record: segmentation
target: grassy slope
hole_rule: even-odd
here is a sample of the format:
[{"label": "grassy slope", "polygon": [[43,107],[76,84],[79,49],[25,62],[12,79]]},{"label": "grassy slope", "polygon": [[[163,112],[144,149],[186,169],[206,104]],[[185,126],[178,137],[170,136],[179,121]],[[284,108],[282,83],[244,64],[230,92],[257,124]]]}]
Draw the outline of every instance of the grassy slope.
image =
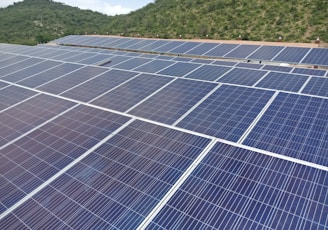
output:
[{"label": "grassy slope", "polygon": [[68,34],[80,34],[96,32],[100,34],[116,34],[123,33],[128,36],[133,36],[137,34],[148,37],[177,38],[180,34],[185,38],[201,38],[207,35],[211,38],[218,39],[234,39],[241,35],[243,39],[254,40],[275,41],[280,35],[284,41],[301,42],[309,42],[315,40],[318,36],[324,41],[328,41],[328,1],[316,0],[275,0],[269,1],[259,0],[158,0],[139,10],[126,15],[111,17],[90,11],[85,11],[48,0],[26,0],[5,9],[0,9],[0,42],[28,44],[50,40]]}]

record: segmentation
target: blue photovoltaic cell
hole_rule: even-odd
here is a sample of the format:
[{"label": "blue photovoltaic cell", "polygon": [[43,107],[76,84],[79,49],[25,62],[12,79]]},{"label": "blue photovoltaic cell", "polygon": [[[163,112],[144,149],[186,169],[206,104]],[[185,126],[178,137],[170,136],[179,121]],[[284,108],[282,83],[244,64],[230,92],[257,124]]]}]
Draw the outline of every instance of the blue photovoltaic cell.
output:
[{"label": "blue photovoltaic cell", "polygon": [[229,52],[238,46],[240,45],[234,44],[222,44],[218,46],[208,52],[203,55],[206,56],[211,56],[218,57],[222,57]]},{"label": "blue photovoltaic cell", "polygon": [[126,41],[115,46],[115,48],[126,49],[128,49],[129,46],[133,45],[142,41],[141,39],[127,39]]},{"label": "blue photovoltaic cell", "polygon": [[26,89],[19,87],[14,86],[10,86],[0,90],[0,99],[1,97],[0,104],[0,111],[9,107],[26,99],[38,93],[35,92],[27,89]]},{"label": "blue photovoltaic cell", "polygon": [[114,66],[111,67],[121,69],[127,70],[131,70],[142,65],[147,63],[151,61],[153,59],[141,58],[133,58]]},{"label": "blue photovoltaic cell", "polygon": [[16,82],[32,76],[39,73],[47,70],[54,67],[59,65],[63,63],[59,62],[53,61],[45,61],[40,63],[22,70],[15,72],[4,77],[1,79],[11,82]]},{"label": "blue photovoltaic cell", "polygon": [[291,72],[292,68],[293,70],[293,67],[283,66],[278,66],[266,65],[261,69],[263,70],[267,70],[280,72],[284,72],[288,73]]},{"label": "blue photovoltaic cell", "polygon": [[309,75],[320,76],[325,76],[326,72],[325,70],[313,69],[297,68],[295,68],[292,72],[292,73],[303,74]]},{"label": "blue photovoltaic cell", "polygon": [[175,63],[176,62],[171,61],[159,60],[154,60],[150,62],[139,67],[133,70],[136,71],[148,73],[155,73]]},{"label": "blue photovoltaic cell", "polygon": [[185,76],[185,78],[199,79],[203,80],[214,81],[216,80],[228,71],[232,69],[230,67],[218,66],[209,65],[205,65],[203,66],[202,66],[196,70]]},{"label": "blue photovoltaic cell", "polygon": [[1,174],[6,180],[1,190],[0,199],[1,203],[7,208],[9,208],[25,196],[58,172],[115,130],[129,120],[129,118],[119,115],[84,106],[79,106],[41,127],[1,150],[0,156],[2,157],[0,165],[0,170]]},{"label": "blue photovoltaic cell", "polygon": [[224,57],[237,58],[245,58],[255,51],[255,50],[259,48],[261,46],[255,45],[241,45],[237,47],[237,48],[225,55],[224,56]]},{"label": "blue photovoltaic cell", "polygon": [[30,65],[34,65],[43,61],[42,59],[34,58],[31,58],[24,60],[6,67],[3,68],[2,69],[0,64],[0,76],[2,77],[20,70],[32,66]]},{"label": "blue photovoltaic cell", "polygon": [[262,60],[270,60],[276,56],[284,47],[280,46],[262,46],[262,47],[255,51],[254,53],[247,57],[247,58],[251,59]]},{"label": "blue photovoltaic cell", "polygon": [[243,85],[252,86],[257,82],[266,74],[267,74],[267,71],[256,70],[250,69],[234,68],[221,78],[218,79],[217,82],[229,83],[234,84]]},{"label": "blue photovoltaic cell", "polygon": [[308,76],[293,74],[281,73],[275,72],[271,72],[261,80],[256,86],[257,87],[267,88],[272,89],[289,91],[293,92],[297,92],[301,89],[308,78]]},{"label": "blue photovoltaic cell", "polygon": [[172,50],[170,50],[170,53],[179,54],[183,54],[199,45],[200,44],[202,43],[196,42],[187,42],[178,47]]},{"label": "blue photovoltaic cell", "polygon": [[328,49],[326,48],[313,48],[304,59],[302,62],[303,63],[308,64],[319,65],[328,66]]},{"label": "blue photovoltaic cell", "polygon": [[121,63],[131,59],[131,57],[123,56],[116,56],[112,57],[109,61],[111,61],[101,66],[107,67],[111,67],[113,66]]},{"label": "blue photovoltaic cell", "polygon": [[178,79],[172,83],[129,112],[130,114],[156,121],[168,124],[172,124],[176,121],[191,108],[210,92],[217,85],[212,83],[192,81],[190,80]]},{"label": "blue photovoltaic cell", "polygon": [[302,93],[308,94],[321,96],[328,97],[328,78],[312,77],[303,90]]},{"label": "blue photovoltaic cell", "polygon": [[244,68],[255,69],[260,69],[264,66],[261,64],[245,63],[241,63],[243,62],[239,63],[235,66],[238,67]]},{"label": "blue photovoltaic cell", "polygon": [[1,113],[0,114],[1,129],[0,130],[0,146],[2,146],[13,140],[30,130],[45,122],[49,119],[63,112],[75,104],[71,102],[66,101],[49,96],[45,95],[39,95],[11,108]]},{"label": "blue photovoltaic cell", "polygon": [[[0,221],[1,226],[7,227],[13,222],[24,223],[26,227],[34,229],[44,229],[50,226],[56,228],[89,229],[136,229],[158,203],[209,143],[208,139],[140,121],[135,121],[61,176],[22,205],[13,211],[13,215],[9,215]],[[32,216],[26,209],[34,211]],[[39,218],[46,220],[42,222]]]},{"label": "blue photovoltaic cell", "polygon": [[174,49],[181,45],[185,43],[186,42],[178,41],[172,41],[168,43],[153,50],[153,51],[160,52],[164,52],[166,53],[173,49]]},{"label": "blue photovoltaic cell", "polygon": [[186,129],[203,133],[220,138],[232,141],[237,142],[249,126],[258,115],[273,95],[272,91],[226,85],[222,85],[219,89],[210,96],[181,121],[177,126]]},{"label": "blue photovoltaic cell", "polygon": [[167,75],[171,76],[182,77],[198,67],[202,65],[201,64],[191,63],[187,63],[179,62],[159,72],[159,74]]},{"label": "blue photovoltaic cell", "polygon": [[171,41],[162,40],[158,40],[155,42],[145,46],[138,50],[149,51],[153,51],[158,48],[167,44],[171,42]]},{"label": "blue photovoltaic cell", "polygon": [[0,66],[4,66],[2,65],[1,65],[3,63],[2,61],[10,59],[16,57],[16,55],[4,53],[0,52],[1,53],[0,58],[0,63],[1,63],[0,65]]},{"label": "blue photovoltaic cell", "polygon": [[104,95],[91,102],[93,104],[103,107],[123,112],[134,106],[141,101],[162,87],[166,84],[173,80],[173,78],[156,76],[148,74],[143,74],[137,77]]},{"label": "blue photovoltaic cell", "polygon": [[69,89],[77,85],[94,77],[107,71],[109,69],[98,67],[87,66],[74,72],[64,76],[46,84],[39,87],[37,88],[40,90],[55,94],[60,94]]},{"label": "blue photovoltaic cell", "polygon": [[97,97],[128,80],[137,75],[137,73],[120,70],[112,70],[105,73],[70,90],[60,95],[62,96],[74,99],[80,101],[84,102],[88,102],[93,99]]},{"label": "blue photovoltaic cell", "polygon": [[155,58],[157,59],[166,60],[171,60],[175,57],[171,56],[159,55]]},{"label": "blue photovoltaic cell", "polygon": [[310,49],[310,48],[289,47],[288,47],[285,47],[279,55],[272,60],[275,61],[291,63],[299,63],[304,57]]},{"label": "blue photovoltaic cell", "polygon": [[31,77],[18,82],[18,84],[32,88],[37,87],[62,76],[78,69],[82,67],[82,65],[73,64],[67,63],[61,65],[54,68],[48,70],[48,71],[35,75]]},{"label": "blue photovoltaic cell", "polygon": [[240,148],[230,146],[226,144],[217,143],[214,147],[168,202],[155,217],[147,229],[190,229],[191,225],[195,229],[304,229],[326,229],[327,223],[328,199],[327,195],[328,189],[328,173],[325,171],[268,156]]},{"label": "blue photovoltaic cell", "polygon": [[266,150],[272,152],[285,155],[318,164],[328,166],[328,157],[327,153],[328,145],[328,100],[326,99],[293,94],[280,93],[270,106],[250,133],[245,140],[243,144]]},{"label": "blue photovoltaic cell", "polygon": [[60,55],[58,55],[53,59],[58,60],[63,61],[63,60],[74,57],[75,56],[81,54],[81,52],[73,51],[69,51],[71,52],[64,52]]},{"label": "blue photovoltaic cell", "polygon": [[194,48],[187,52],[185,53],[187,54],[202,55],[207,52],[219,45],[221,44],[215,43],[202,43],[202,44]]}]

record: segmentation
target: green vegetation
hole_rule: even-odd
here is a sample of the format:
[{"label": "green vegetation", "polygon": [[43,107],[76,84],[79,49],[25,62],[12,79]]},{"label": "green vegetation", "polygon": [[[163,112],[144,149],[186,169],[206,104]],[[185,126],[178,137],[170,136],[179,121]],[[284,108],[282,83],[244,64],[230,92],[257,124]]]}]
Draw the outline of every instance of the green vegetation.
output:
[{"label": "green vegetation", "polygon": [[30,44],[47,41],[69,34],[97,33],[102,34],[123,34],[127,36],[159,37],[164,38],[177,38],[181,36],[185,38],[201,38],[226,39],[236,39],[239,35],[246,40],[276,41],[280,35],[284,41],[299,42],[311,42],[318,37],[323,41],[328,41],[328,1],[316,0],[274,0],[270,1],[256,0],[158,0],[139,10],[126,15],[121,15],[113,17],[90,11],[81,10],[48,0],[25,0],[24,2],[18,3],[5,9],[0,9],[0,42]]}]

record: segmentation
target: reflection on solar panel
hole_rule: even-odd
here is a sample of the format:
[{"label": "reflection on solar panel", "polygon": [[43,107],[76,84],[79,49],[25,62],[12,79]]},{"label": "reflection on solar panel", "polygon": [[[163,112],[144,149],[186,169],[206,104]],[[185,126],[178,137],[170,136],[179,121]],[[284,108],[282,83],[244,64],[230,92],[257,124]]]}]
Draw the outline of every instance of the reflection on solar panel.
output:
[{"label": "reflection on solar panel", "polygon": [[303,93],[312,95],[316,95],[321,96],[328,97],[328,78],[326,78],[312,77],[308,83],[306,85],[302,92]]},{"label": "reflection on solar panel", "polygon": [[223,85],[215,92],[183,119],[177,126],[186,129],[195,131],[220,138],[236,142],[243,134],[273,95],[272,91],[261,90],[257,89],[248,88]]},{"label": "reflection on solar panel", "polygon": [[246,85],[251,86],[253,85],[261,79],[267,73],[266,71],[247,69],[236,68],[234,69],[233,69],[222,77],[217,80],[219,82],[235,84]]},{"label": "reflection on solar panel", "polygon": [[217,66],[204,65],[196,70],[185,76],[185,78],[199,79],[203,80],[214,81],[231,69],[229,67]]},{"label": "reflection on solar panel", "polygon": [[[203,150],[209,142],[208,139],[150,124],[139,121],[135,121],[117,135],[108,141],[104,145],[93,152],[38,194],[15,211],[15,215],[10,215],[2,221],[2,226],[12,221],[16,222],[20,220],[25,222],[30,228],[46,228],[50,224],[54,227],[67,227],[76,229],[87,228],[106,229],[111,228],[128,229],[137,227],[174,184],[193,161]],[[48,221],[28,222],[31,214],[23,210],[28,209],[38,210],[38,216]]]},{"label": "reflection on solar panel", "polygon": [[192,174],[148,226],[149,229],[187,229],[191,226],[198,229],[289,229],[298,226],[302,229],[323,229],[327,226],[326,211],[328,207],[326,199],[327,185],[321,186],[323,181],[328,181],[327,172],[253,152],[224,144],[217,143]]},{"label": "reflection on solar panel", "polygon": [[200,64],[190,63],[185,63],[179,62],[159,72],[159,74],[167,75],[172,76],[181,77],[185,75],[195,69],[200,66]]},{"label": "reflection on solar panel", "polygon": [[131,111],[129,113],[134,115],[167,124],[172,124],[176,121],[185,113],[199,101],[209,93],[216,85],[211,83],[191,81],[189,80],[178,79],[172,83],[150,98],[141,104]]},{"label": "reflection on solar panel", "polygon": [[303,75],[290,74],[280,73],[271,72],[255,86],[260,87],[272,89],[283,90],[293,92],[298,92],[304,84],[307,81],[308,77]]},{"label": "reflection on solar panel", "polygon": [[92,102],[92,104],[111,109],[123,112],[127,110],[141,101],[171,81],[172,81],[172,78],[155,76],[148,74],[142,74],[123,85],[103,95]]},{"label": "reflection on solar panel", "polygon": [[327,120],[328,118],[328,100],[326,99],[284,93],[280,93],[245,140],[244,144],[277,153],[308,161],[322,165],[328,166],[328,154],[327,156],[328,142],[327,134],[328,126]]}]

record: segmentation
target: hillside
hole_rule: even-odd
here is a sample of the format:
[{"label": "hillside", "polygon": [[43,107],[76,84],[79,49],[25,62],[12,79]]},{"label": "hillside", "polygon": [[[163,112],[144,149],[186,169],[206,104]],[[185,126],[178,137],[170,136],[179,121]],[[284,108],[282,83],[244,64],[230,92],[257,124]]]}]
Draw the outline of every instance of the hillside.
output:
[{"label": "hillside", "polygon": [[275,41],[280,35],[284,41],[299,42],[310,42],[319,37],[323,41],[328,41],[328,1],[316,0],[276,0],[270,1],[256,0],[158,0],[139,10],[126,15],[112,17],[86,10],[82,10],[49,0],[26,0],[6,8],[0,10],[0,42],[27,44],[33,44],[37,42],[48,41],[69,34],[97,33],[102,34],[123,34],[127,36],[136,36],[170,38],[176,38],[181,36],[185,38],[204,38],[208,35],[211,39],[236,39],[240,34],[246,40]]},{"label": "hillside", "polygon": [[4,9],[0,9],[0,42],[26,44],[35,44],[39,42],[47,41],[70,34],[83,33],[87,31],[100,31],[108,22],[109,17],[105,15],[88,10],[81,10],[78,8],[69,6],[49,0],[24,0],[23,2],[15,3],[15,4]]}]

